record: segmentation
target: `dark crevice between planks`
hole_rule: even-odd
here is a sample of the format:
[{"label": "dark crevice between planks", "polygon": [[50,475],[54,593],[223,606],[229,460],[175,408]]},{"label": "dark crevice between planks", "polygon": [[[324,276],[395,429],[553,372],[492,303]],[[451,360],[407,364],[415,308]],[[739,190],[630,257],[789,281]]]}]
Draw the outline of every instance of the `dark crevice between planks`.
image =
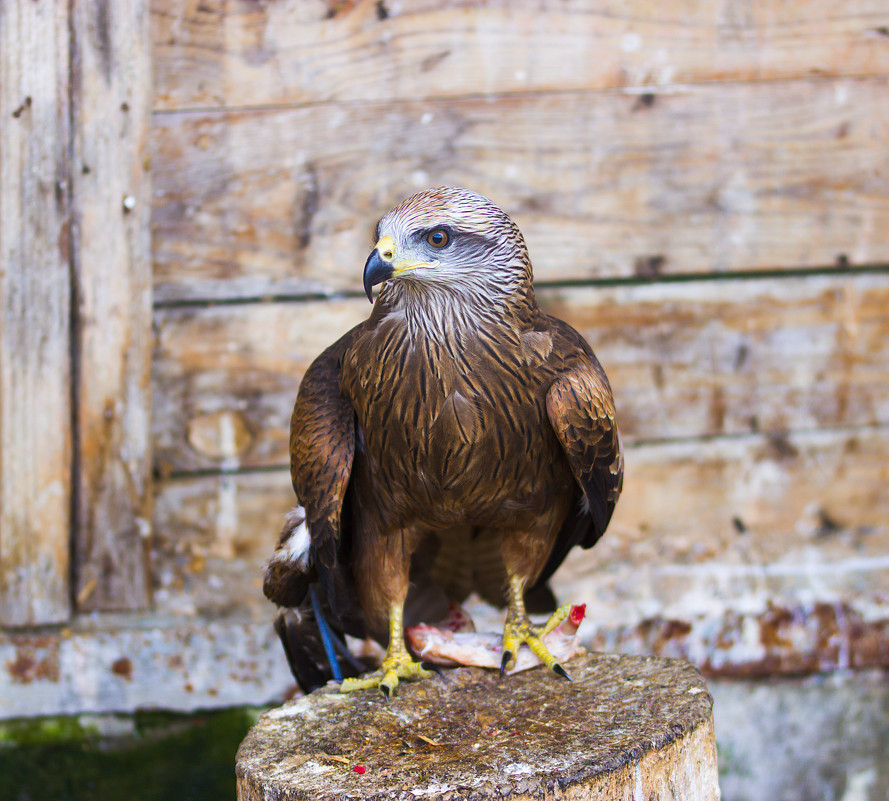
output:
[{"label": "dark crevice between planks", "polygon": [[[800,437],[823,435],[860,435],[883,430],[889,432],[889,422],[839,426],[742,432],[723,434],[708,434],[680,437],[625,439],[624,446],[627,451],[644,447],[657,447],[696,442],[703,444],[721,442],[766,440],[772,442],[779,448],[785,449],[793,446],[790,440]],[[169,470],[162,471],[155,467],[153,475],[157,486],[164,483],[180,480],[261,474],[272,474],[289,470],[289,465],[283,463],[230,469],[204,468],[189,470]]]},{"label": "dark crevice between planks", "polygon": [[[293,294],[264,293],[260,295],[249,295],[226,298],[194,298],[171,300],[156,300],[153,305],[155,310],[184,308],[199,308],[219,306],[233,306],[248,305],[260,303],[302,303],[324,301],[332,301],[365,297],[363,290],[353,292],[338,292],[334,293],[312,292]],[[368,303],[368,309],[372,308]]]},{"label": "dark crevice between planks", "polygon": [[[623,276],[555,281],[535,281],[535,289],[540,290],[553,290],[596,287],[608,288],[612,287],[709,282],[748,281],[772,279],[793,279],[830,276],[836,277],[889,274],[889,264],[877,264],[851,265],[843,254],[839,254],[835,265],[815,267],[802,267],[783,269],[766,269],[712,273],[689,273]],[[196,298],[154,301],[154,309],[198,308],[218,306],[235,306],[262,303],[300,303],[363,298],[364,294],[359,288],[354,291],[325,293],[321,292],[292,294],[282,293],[267,293],[226,298]]]},{"label": "dark crevice between planks", "polygon": [[240,468],[227,469],[207,468],[199,468],[191,470],[161,470],[156,467],[153,472],[153,476],[156,486],[161,483],[184,479],[194,479],[259,474],[271,474],[289,470],[289,465],[281,463]]},{"label": "dark crevice between planks", "polygon": [[69,62],[68,67],[69,80],[67,97],[69,126],[67,148],[68,171],[66,188],[68,239],[68,262],[70,289],[69,347],[71,438],[70,491],[69,559],[68,570],[70,607],[73,613],[77,608],[77,534],[81,511],[81,432],[79,422],[80,409],[81,355],[82,323],[80,313],[82,296],[79,278],[79,224],[75,208],[74,188],[75,162],[75,139],[77,123],[77,91],[79,87],[79,42],[76,29],[74,4],[77,0],[69,0],[68,9]]}]

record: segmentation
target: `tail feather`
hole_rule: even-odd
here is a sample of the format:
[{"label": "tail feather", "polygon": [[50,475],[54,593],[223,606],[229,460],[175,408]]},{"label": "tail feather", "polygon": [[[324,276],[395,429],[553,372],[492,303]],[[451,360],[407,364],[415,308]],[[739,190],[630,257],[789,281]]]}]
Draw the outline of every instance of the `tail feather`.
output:
[{"label": "tail feather", "polygon": [[263,591],[267,598],[280,606],[287,607],[299,607],[304,600],[315,573],[311,560],[309,534],[301,508],[297,507],[288,514],[280,535],[274,554],[267,564],[264,576]]},{"label": "tail feather", "polygon": [[303,692],[308,693],[332,680],[356,676],[369,668],[350,653],[343,642],[344,633],[332,626],[326,617],[317,593],[313,588],[301,606],[296,609],[287,608],[279,610],[273,626],[280,639],[293,676]]}]

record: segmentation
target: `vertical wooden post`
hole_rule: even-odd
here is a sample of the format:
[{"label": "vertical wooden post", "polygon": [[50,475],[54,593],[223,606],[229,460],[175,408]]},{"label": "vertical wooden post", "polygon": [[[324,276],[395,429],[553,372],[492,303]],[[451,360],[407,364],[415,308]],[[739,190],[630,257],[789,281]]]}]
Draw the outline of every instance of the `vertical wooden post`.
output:
[{"label": "vertical wooden post", "polygon": [[69,23],[67,2],[4,2],[0,4],[0,625],[16,626],[63,621],[69,614],[69,578],[71,439],[69,215]]},{"label": "vertical wooden post", "polygon": [[79,611],[143,608],[149,601],[147,549],[151,515],[150,404],[151,316],[150,197],[148,135],[150,107],[150,41],[148,0],[130,0],[124,3],[101,0],[88,3],[72,2],[73,201],[74,205],[73,268],[76,289],[75,330],[76,443],[74,527],[75,597]]}]

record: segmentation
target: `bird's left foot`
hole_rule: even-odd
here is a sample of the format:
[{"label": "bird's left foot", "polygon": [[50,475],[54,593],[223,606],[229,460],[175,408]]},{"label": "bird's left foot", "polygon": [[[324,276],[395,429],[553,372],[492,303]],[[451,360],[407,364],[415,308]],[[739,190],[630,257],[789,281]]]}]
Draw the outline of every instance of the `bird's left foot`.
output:
[{"label": "bird's left foot", "polygon": [[412,680],[431,678],[442,673],[438,669],[428,664],[414,661],[406,651],[386,657],[378,670],[364,677],[352,678],[345,679],[340,686],[340,692],[350,692],[377,687],[388,698],[392,696],[401,679]]},{"label": "bird's left foot", "polygon": [[505,623],[503,639],[503,655],[501,665],[501,676],[515,665],[516,656],[522,643],[526,644],[545,666],[561,676],[570,679],[569,675],[558,661],[549,651],[542,641],[544,637],[563,622],[571,614],[572,604],[564,604],[556,610],[544,626],[534,626],[526,614],[509,615]]}]

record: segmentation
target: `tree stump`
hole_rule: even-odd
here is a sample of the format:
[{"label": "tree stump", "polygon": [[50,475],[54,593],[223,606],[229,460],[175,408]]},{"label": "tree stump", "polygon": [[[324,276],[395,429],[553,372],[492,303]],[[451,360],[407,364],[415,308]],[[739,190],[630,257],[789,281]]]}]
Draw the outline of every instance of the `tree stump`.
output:
[{"label": "tree stump", "polygon": [[387,701],[374,690],[341,695],[331,686],[264,713],[237,751],[238,801],[298,799],[526,799],[539,798],[715,801],[719,796],[711,697],[697,669],[681,660],[596,654],[573,659],[567,666],[574,681],[569,682],[539,668],[500,679],[496,672],[465,668],[448,671],[444,678],[399,685],[397,697]]}]

